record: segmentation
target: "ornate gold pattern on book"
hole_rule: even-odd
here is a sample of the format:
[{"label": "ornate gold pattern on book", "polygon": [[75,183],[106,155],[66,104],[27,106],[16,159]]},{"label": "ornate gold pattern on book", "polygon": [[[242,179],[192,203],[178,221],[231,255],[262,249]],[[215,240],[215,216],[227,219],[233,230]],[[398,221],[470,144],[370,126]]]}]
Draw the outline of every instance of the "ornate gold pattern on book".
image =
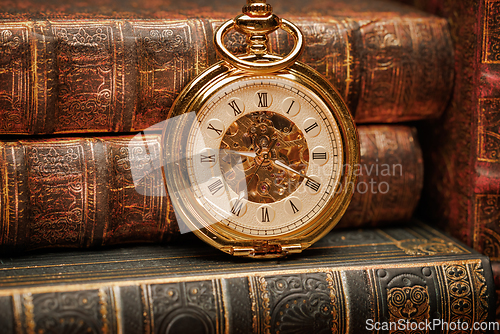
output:
[{"label": "ornate gold pattern on book", "polygon": [[[154,165],[153,161],[159,163],[161,154],[159,137],[144,137],[143,141],[112,139],[107,147],[108,161],[113,161],[108,166],[108,175],[112,176],[108,179],[110,203],[114,203],[110,208],[110,214],[111,218],[107,227],[104,244],[117,244],[132,237],[131,230],[137,231],[134,237],[139,241],[161,240],[162,236],[159,232],[169,227],[167,222],[165,208],[168,204],[168,200],[164,196],[164,189],[163,180],[152,172]],[[139,181],[134,183],[134,178]],[[131,166],[133,166],[133,176]]]},{"label": "ornate gold pattern on book", "polygon": [[474,205],[475,203],[475,219],[473,247],[477,250],[487,255],[494,261],[500,260],[500,235],[496,232],[500,218],[500,195],[490,194],[479,194],[475,196]]},{"label": "ornate gold pattern on book", "polygon": [[[401,319],[408,320],[406,321],[420,323],[430,319],[429,292],[427,288],[428,287],[416,285],[411,287],[395,287],[388,290],[387,299],[387,303],[390,317],[388,321],[396,323]],[[418,331],[412,331],[412,333],[428,333],[427,329]],[[391,330],[390,333],[398,333],[399,331],[395,330]]]},{"label": "ornate gold pattern on book", "polygon": [[[98,290],[71,291],[55,293],[41,294],[34,295],[33,299],[34,307],[33,311],[36,321],[36,325],[34,333],[67,333],[71,331],[82,333],[96,334],[103,333],[105,319],[102,317],[103,307],[107,310],[105,305],[101,304],[101,299],[106,297],[104,292],[100,292],[105,288]],[[25,303],[25,313],[27,307]]]},{"label": "ornate gold pattern on book", "polygon": [[[446,285],[449,293],[449,300],[447,304],[450,312],[450,321],[455,322],[460,321],[469,323],[471,328],[473,321],[484,321],[486,317],[485,313],[488,297],[485,293],[485,280],[479,263],[472,265],[444,265],[443,267],[445,274]],[[475,277],[471,277],[471,270]],[[472,288],[474,283],[476,286]]]},{"label": "ornate gold pattern on book", "polygon": [[83,145],[73,144],[45,146],[41,144],[33,143],[27,150],[28,186],[30,190],[31,218],[29,225],[29,235],[34,247],[46,244],[53,245],[80,245],[83,236],[84,220],[87,216],[86,206],[88,191],[85,189],[89,181],[85,169],[85,157]]},{"label": "ornate gold pattern on book", "polygon": [[151,285],[150,303],[152,307],[153,328],[153,332],[166,333],[168,329],[174,333],[178,327],[180,329],[183,323],[190,323],[193,329],[203,329],[205,333],[216,333],[217,324],[221,320],[216,318],[218,313],[214,293],[212,281],[196,281],[190,282]]},{"label": "ornate gold pattern on book", "polygon": [[479,111],[478,113],[479,117],[478,132],[479,140],[477,141],[478,149],[478,161],[495,162],[500,162],[500,134],[498,130],[500,123],[500,119],[498,116],[498,110],[500,110],[500,99],[496,98],[490,98],[486,99],[479,99]]},{"label": "ornate gold pattern on book", "polygon": [[258,277],[261,289],[259,296],[263,322],[260,329],[261,333],[290,333],[295,331],[303,332],[316,327],[332,329],[332,333],[345,333],[345,327],[346,316],[344,308],[345,301],[339,272],[325,272],[315,273]]},{"label": "ornate gold pattern on book", "polygon": [[[0,27],[0,80],[3,84],[0,90],[0,133],[20,134],[86,132],[123,132],[143,130],[163,120],[177,94],[195,75],[218,60],[211,52],[213,27],[221,21],[208,19],[209,12],[203,11],[196,14],[207,19],[187,19],[181,13],[169,12],[179,20],[157,18],[149,20],[127,19],[78,19],[81,14],[71,15],[71,19],[63,20],[58,17],[48,20],[43,20],[8,17],[19,22],[1,22]],[[353,112],[358,111],[357,120],[364,122],[400,121],[426,118],[437,115],[443,110],[451,89],[452,47],[444,19],[416,15],[409,10],[400,20],[395,12],[379,16],[376,12],[367,25],[367,20],[331,17],[319,22],[313,15],[299,23],[306,36],[307,49],[304,53],[303,60],[324,75],[338,88]],[[271,37],[271,50],[286,53],[289,42],[284,34]],[[238,50],[242,37],[232,33],[230,43]],[[421,73],[437,73],[432,77]]]},{"label": "ornate gold pattern on book", "polygon": [[500,63],[500,1],[496,0],[485,0],[485,11],[484,24],[483,39],[482,62],[485,63]]},{"label": "ornate gold pattern on book", "polygon": [[434,238],[430,240],[424,239],[416,239],[397,241],[396,246],[403,250],[406,254],[415,256],[416,255],[430,255],[447,254],[460,253],[463,251],[454,244],[455,243],[450,242],[446,242],[444,239]]},{"label": "ornate gold pattern on book", "polygon": [[35,324],[34,306],[33,297],[31,293],[26,293],[22,295],[22,300],[24,309],[24,313],[26,324],[26,330],[27,334],[35,334],[35,330],[36,322]]},{"label": "ornate gold pattern on book", "polygon": [[346,317],[346,313],[342,306],[346,307],[345,306],[345,293],[343,289],[341,281],[340,272],[326,272],[326,278],[330,292],[330,304],[332,321],[331,330],[331,334],[342,333],[348,333],[348,322],[350,320]]},{"label": "ornate gold pattern on book", "polygon": [[57,62],[59,71],[58,76],[59,83],[58,98],[58,105],[55,118],[59,120],[55,125],[58,132],[68,132],[87,127],[96,131],[105,131],[112,128],[114,99],[121,99],[120,93],[116,91],[115,80],[124,74],[118,73],[122,70],[119,65],[120,61],[116,53],[118,44],[113,37],[113,28],[119,30],[121,26],[113,27],[112,22],[107,25],[87,23],[85,27],[79,27],[73,23],[68,24],[54,24],[52,30],[58,44]]},{"label": "ornate gold pattern on book", "polygon": [[111,332],[110,328],[109,319],[111,315],[109,314],[108,313],[108,295],[107,291],[112,291],[108,288],[100,288],[98,292],[99,300],[99,312],[101,319],[102,323],[102,327],[101,330],[103,334],[108,334]]},{"label": "ornate gold pattern on book", "polygon": [[138,49],[139,70],[138,77],[138,95],[139,99],[132,122],[132,130],[142,130],[151,125],[151,120],[158,122],[166,118],[167,113],[182,88],[196,75],[207,66],[202,51],[197,50],[206,48],[207,41],[196,35],[202,32],[197,21],[160,22],[150,23],[146,21],[133,23],[133,28],[139,48]]},{"label": "ornate gold pattern on book", "polygon": [[266,334],[270,334],[271,322],[271,317],[269,303],[270,305],[269,294],[267,288],[267,280],[263,277],[257,277],[259,302],[260,304],[259,310],[262,313],[258,315],[262,320],[261,324],[260,322],[261,327],[259,332]]},{"label": "ornate gold pattern on book", "polygon": [[5,133],[13,133],[24,132],[29,115],[27,111],[30,101],[30,86],[32,83],[32,78],[30,75],[29,55],[29,50],[26,46],[29,39],[27,27],[10,23],[0,24],[0,81],[2,84],[0,87],[0,132]]},{"label": "ornate gold pattern on book", "polygon": [[494,297],[488,294],[487,285],[483,267],[482,266],[481,262],[477,262],[468,266],[472,279],[471,285],[475,291],[474,295],[475,309],[475,319],[479,322],[483,322],[487,320],[488,316],[488,301]]}]

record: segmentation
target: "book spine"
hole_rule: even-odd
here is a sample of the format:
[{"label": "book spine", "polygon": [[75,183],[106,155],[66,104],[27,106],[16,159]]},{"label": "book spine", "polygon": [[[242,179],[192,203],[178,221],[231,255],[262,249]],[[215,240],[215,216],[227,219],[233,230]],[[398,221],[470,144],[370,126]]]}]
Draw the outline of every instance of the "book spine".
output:
[{"label": "book spine", "polygon": [[[190,80],[217,61],[212,40],[214,30],[222,21],[206,19],[150,20],[75,20],[65,20],[0,22],[0,134],[36,134],[118,132],[141,131],[164,120],[176,96]],[[452,88],[452,46],[445,20],[435,17],[423,17],[352,19],[296,20],[305,35],[306,47],[302,60],[323,74],[341,93],[359,123],[372,122],[396,122],[437,117],[444,109]],[[289,51],[292,40],[284,32],[272,35],[270,43],[273,52],[282,53]],[[243,39],[234,34],[228,37],[228,46],[236,52],[243,50]]]},{"label": "book spine", "polygon": [[435,331],[469,333],[482,333],[472,326],[491,321],[494,312],[490,305],[493,292],[492,276],[484,268],[490,265],[486,259],[476,259],[405,264],[362,267],[301,269],[277,272],[243,273],[226,277],[209,275],[151,280],[98,282],[93,284],[73,285],[56,284],[28,289],[14,287],[0,291],[0,323],[4,333],[67,333],[71,330],[80,333],[180,333],[184,332],[217,333],[305,333],[313,328],[318,332],[347,333],[375,332],[375,326],[386,326],[384,332],[392,333],[407,332],[430,333],[428,329],[401,330],[397,325],[409,326],[430,323],[439,320],[452,328],[436,326]]},{"label": "book spine", "polygon": [[[165,193],[163,179],[159,173],[148,173],[152,166],[161,166],[161,135],[148,135],[136,141],[131,137],[114,137],[11,141],[0,142],[0,213],[0,251],[6,252],[17,250],[50,247],[87,247],[138,242],[156,242],[167,241],[178,233],[175,216],[168,197]],[[410,217],[418,201],[423,182],[422,155],[414,129],[406,126],[360,126],[359,130],[361,142],[361,164],[355,167],[360,181],[349,210],[340,226],[374,225],[381,222],[402,220]]]},{"label": "book spine", "polygon": [[167,196],[157,196],[165,190],[161,178],[146,178],[144,185],[152,196],[141,195],[135,188],[129,164],[147,161],[147,152],[142,151],[142,144],[148,145],[151,154],[160,155],[159,137],[146,138],[144,142],[135,142],[125,138],[111,138],[55,139],[51,140],[4,142],[0,144],[2,173],[1,234],[1,245],[4,250],[23,248],[33,249],[47,247],[87,247],[129,242],[158,242],[166,240],[176,232],[177,228],[171,221],[170,205]]},{"label": "book spine", "polygon": [[495,317],[496,321],[500,323],[500,262],[496,261],[492,261],[491,264],[492,272],[494,280],[495,287],[496,301],[496,315]]},{"label": "book spine", "polygon": [[424,176],[422,153],[417,137],[416,129],[408,126],[393,125],[381,126],[359,126],[359,133],[361,148],[361,163],[355,169],[358,179],[352,201],[337,227],[349,228],[365,226],[382,226],[383,224],[408,221],[411,217],[418,203],[422,189]]},{"label": "book spine", "polygon": [[[449,19],[452,37],[455,42],[455,86],[452,101],[442,118],[442,122],[434,125],[429,142],[425,146],[429,148],[429,174],[424,203],[437,219],[454,235],[477,250],[489,256],[496,261],[500,261],[500,227],[498,223],[500,216],[500,62],[500,0],[458,1],[440,0],[441,5],[435,8]],[[433,8],[434,1],[416,1],[423,8]]]}]

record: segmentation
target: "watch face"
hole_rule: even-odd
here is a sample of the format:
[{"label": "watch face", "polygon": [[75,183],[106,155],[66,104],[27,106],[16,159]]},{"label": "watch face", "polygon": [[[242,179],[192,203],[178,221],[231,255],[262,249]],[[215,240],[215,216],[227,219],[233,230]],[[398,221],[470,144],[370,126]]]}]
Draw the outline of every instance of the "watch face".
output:
[{"label": "watch face", "polygon": [[208,224],[219,223],[239,232],[251,236],[277,236],[297,230],[309,223],[321,213],[336,194],[341,177],[343,152],[342,141],[337,122],[328,108],[316,94],[298,83],[279,76],[256,76],[238,79],[219,89],[197,112],[197,126],[191,127],[187,142],[187,173],[196,200],[212,219]]}]

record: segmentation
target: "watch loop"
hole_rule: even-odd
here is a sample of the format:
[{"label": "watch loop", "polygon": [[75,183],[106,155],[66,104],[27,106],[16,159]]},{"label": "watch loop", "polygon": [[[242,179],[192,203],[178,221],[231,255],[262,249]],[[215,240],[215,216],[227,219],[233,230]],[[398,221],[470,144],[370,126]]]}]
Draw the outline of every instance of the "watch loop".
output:
[{"label": "watch loop", "polygon": [[[304,45],[303,40],[303,35],[299,28],[289,21],[285,19],[279,19],[273,13],[270,16],[272,22],[278,25],[271,24],[267,25],[261,22],[249,21],[254,24],[246,25],[247,21],[241,20],[247,18],[256,19],[246,15],[241,15],[234,19],[229,20],[219,27],[215,34],[214,39],[215,48],[220,57],[228,63],[240,69],[255,73],[264,74],[278,71],[290,66],[296,62],[302,53]],[[281,28],[292,36],[294,41],[294,46],[290,53],[284,57],[272,57],[280,60],[269,61],[266,44],[267,42],[267,34],[279,28]],[[240,32],[247,33],[248,49],[248,53],[244,55],[236,56],[231,53],[224,44],[224,38],[227,33],[234,28]],[[244,56],[255,55],[254,61],[246,60]]]}]

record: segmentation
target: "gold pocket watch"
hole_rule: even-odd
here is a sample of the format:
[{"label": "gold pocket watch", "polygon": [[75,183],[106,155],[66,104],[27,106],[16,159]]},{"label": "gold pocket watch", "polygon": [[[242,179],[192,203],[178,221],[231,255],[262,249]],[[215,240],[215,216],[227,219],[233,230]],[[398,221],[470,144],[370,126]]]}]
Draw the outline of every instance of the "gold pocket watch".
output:
[{"label": "gold pocket watch", "polygon": [[[217,31],[214,38],[216,50],[222,60],[199,75],[180,93],[169,114],[169,120],[176,119],[164,128],[163,141],[166,160],[171,162],[163,172],[167,189],[179,224],[213,246],[231,255],[253,257],[278,257],[300,252],[329,232],[341,218],[350,202],[355,183],[354,167],[359,163],[359,144],[354,121],[340,95],[324,78],[311,68],[297,61],[304,47],[302,33],[294,24],[273,14],[271,6],[264,1],[248,0],[242,14],[222,25]],[[294,38],[294,49],[284,57],[267,53],[268,34],[281,28]],[[247,54],[234,56],[224,45],[224,36],[233,29],[247,36]]]}]

